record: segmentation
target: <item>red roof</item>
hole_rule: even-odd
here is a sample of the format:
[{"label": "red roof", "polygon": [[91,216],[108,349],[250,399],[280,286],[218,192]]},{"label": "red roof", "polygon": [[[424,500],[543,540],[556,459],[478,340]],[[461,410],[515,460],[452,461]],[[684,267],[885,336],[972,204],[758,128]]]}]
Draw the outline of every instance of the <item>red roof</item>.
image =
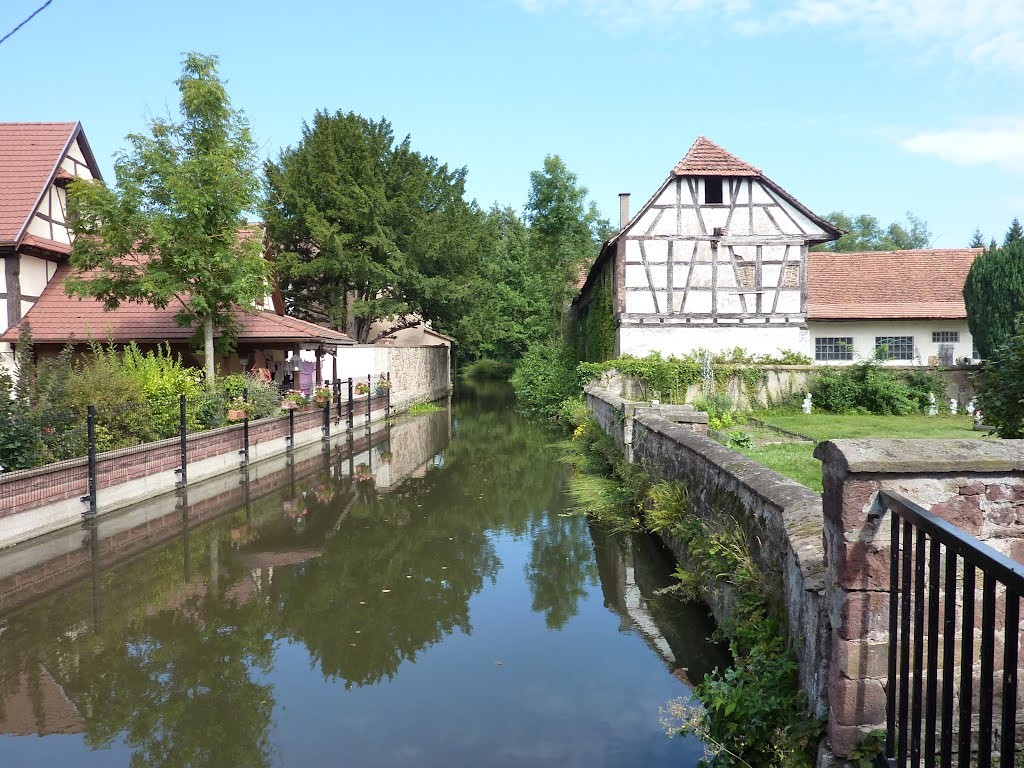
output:
[{"label": "red roof", "polygon": [[962,292],[967,275],[973,262],[983,249],[970,249],[935,249],[848,253],[814,252],[809,253],[807,313],[807,320],[866,319],[956,319],[967,318]]},{"label": "red roof", "polygon": [[[146,304],[122,303],[117,310],[105,311],[101,301],[66,296],[62,282],[74,270],[67,264],[60,266],[40,297],[22,320],[30,325],[34,343],[46,344],[82,343],[90,340],[124,342],[133,340],[146,343],[169,342],[187,342],[193,335],[193,328],[178,326],[173,318],[183,307],[177,300],[161,310]],[[343,333],[288,316],[281,316],[269,311],[260,310],[250,313],[238,312],[237,319],[239,328],[237,338],[239,343],[307,343],[352,344],[352,339]],[[0,337],[0,341],[14,342],[20,337],[20,329],[14,326]]]},{"label": "red roof", "polygon": [[726,151],[721,147],[705,137],[699,136],[684,157],[675,167],[672,172],[674,176],[762,176],[761,171]]},{"label": "red roof", "polygon": [[56,123],[0,123],[0,245],[17,244],[25,226],[57,171],[58,166],[71,142],[80,130],[80,124],[75,122]]}]

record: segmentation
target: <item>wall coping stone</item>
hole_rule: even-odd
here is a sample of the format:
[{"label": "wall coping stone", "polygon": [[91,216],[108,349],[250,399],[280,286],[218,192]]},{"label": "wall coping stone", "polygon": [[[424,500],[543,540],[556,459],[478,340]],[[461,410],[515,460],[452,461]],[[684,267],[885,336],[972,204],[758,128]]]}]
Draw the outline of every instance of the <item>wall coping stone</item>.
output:
[{"label": "wall coping stone", "polygon": [[893,438],[889,439],[841,439],[822,442],[815,448],[814,457],[846,474],[868,473],[872,474],[965,473],[1009,472],[1024,471],[1024,440],[923,439]]}]

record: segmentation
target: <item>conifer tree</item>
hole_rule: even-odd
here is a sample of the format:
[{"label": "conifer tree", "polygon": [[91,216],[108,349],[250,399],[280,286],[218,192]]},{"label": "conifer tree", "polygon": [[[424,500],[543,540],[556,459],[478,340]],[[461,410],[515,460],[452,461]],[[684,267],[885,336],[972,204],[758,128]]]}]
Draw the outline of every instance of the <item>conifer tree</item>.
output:
[{"label": "conifer tree", "polygon": [[984,238],[979,228],[976,228],[969,243],[968,247],[973,248],[985,248],[985,243]]},{"label": "conifer tree", "polygon": [[977,348],[983,358],[988,358],[1016,332],[1021,331],[1020,316],[1024,311],[1024,239],[1003,247],[988,249],[975,260],[968,275],[963,291],[968,317],[968,323]]},{"label": "conifer tree", "polygon": [[1005,235],[1003,245],[1006,246],[1015,243],[1024,239],[1024,227],[1020,224],[1019,219],[1015,217],[1012,222]]}]

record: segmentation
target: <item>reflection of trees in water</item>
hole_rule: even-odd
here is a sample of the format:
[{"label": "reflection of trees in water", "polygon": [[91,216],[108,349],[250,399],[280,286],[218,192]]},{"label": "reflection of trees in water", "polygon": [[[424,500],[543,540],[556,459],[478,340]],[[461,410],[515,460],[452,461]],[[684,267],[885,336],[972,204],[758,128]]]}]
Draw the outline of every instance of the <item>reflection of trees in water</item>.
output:
[{"label": "reflection of trees in water", "polygon": [[531,557],[525,568],[525,575],[533,597],[532,610],[544,613],[548,629],[560,630],[578,611],[579,601],[587,595],[587,587],[599,584],[597,568],[586,518],[578,515],[565,518],[549,518],[538,523],[531,530]]},{"label": "reflection of trees in water", "polygon": [[87,743],[94,748],[107,746],[121,735],[133,751],[131,766],[262,766],[271,764],[270,722],[273,706],[272,685],[256,683],[252,678],[254,668],[268,674],[272,664],[273,640],[267,633],[269,617],[261,601],[253,600],[240,605],[200,591],[178,607],[161,610],[132,626],[121,644],[104,648],[84,662],[82,672],[88,681],[79,702],[91,715],[86,722]]}]

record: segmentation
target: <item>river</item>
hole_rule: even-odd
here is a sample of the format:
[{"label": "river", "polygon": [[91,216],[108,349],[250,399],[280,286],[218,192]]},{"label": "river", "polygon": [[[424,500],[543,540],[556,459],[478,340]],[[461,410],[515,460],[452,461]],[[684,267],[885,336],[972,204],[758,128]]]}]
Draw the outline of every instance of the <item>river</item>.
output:
[{"label": "river", "polygon": [[483,388],[460,397],[451,408],[363,431],[324,450],[296,455],[288,466],[189,490],[187,499],[165,499],[0,552],[0,766],[404,766],[693,766],[703,750],[696,739],[665,736],[658,710],[726,657],[706,639],[715,628],[705,610],[654,592],[671,582],[672,560],[652,538],[605,533],[566,511],[566,469],[545,448],[553,435],[516,414],[502,388]]}]

